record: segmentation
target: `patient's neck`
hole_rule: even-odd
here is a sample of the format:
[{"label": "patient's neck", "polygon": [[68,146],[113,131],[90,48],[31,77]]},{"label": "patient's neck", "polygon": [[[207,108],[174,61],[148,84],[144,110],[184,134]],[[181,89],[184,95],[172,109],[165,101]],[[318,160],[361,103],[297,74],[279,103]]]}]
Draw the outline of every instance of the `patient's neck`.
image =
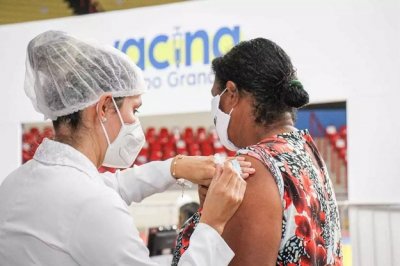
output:
[{"label": "patient's neck", "polygon": [[290,113],[285,113],[280,120],[270,124],[266,125],[258,124],[252,121],[253,125],[249,125],[248,128],[252,128],[254,130],[244,130],[242,136],[242,140],[239,142],[248,146],[256,144],[266,138],[274,136],[279,134],[291,132],[296,130],[293,119]]}]

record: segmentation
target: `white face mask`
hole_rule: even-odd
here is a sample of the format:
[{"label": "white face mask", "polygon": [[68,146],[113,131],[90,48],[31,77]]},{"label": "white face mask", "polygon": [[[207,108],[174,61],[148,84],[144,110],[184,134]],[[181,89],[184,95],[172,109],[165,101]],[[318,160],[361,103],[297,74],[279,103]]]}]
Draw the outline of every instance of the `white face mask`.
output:
[{"label": "white face mask", "polygon": [[233,107],[229,114],[227,114],[220,110],[219,106],[220,102],[220,97],[221,97],[223,93],[225,93],[227,89],[225,89],[222,93],[213,97],[211,106],[211,110],[212,116],[214,120],[214,124],[216,128],[217,133],[222,144],[224,146],[228,149],[232,151],[236,151],[240,148],[237,147],[229,140],[228,135],[228,129],[232,111],[233,111]]},{"label": "white face mask", "polygon": [[118,115],[120,119],[122,126],[115,140],[111,144],[109,137],[103,124],[104,123],[100,121],[102,128],[108,143],[108,147],[106,153],[105,158],[102,165],[107,167],[118,168],[127,168],[131,166],[134,162],[140,151],[145,143],[145,137],[139,120],[131,124],[125,124],[122,119],[122,117],[116,104],[114,98],[112,98],[114,104]]}]

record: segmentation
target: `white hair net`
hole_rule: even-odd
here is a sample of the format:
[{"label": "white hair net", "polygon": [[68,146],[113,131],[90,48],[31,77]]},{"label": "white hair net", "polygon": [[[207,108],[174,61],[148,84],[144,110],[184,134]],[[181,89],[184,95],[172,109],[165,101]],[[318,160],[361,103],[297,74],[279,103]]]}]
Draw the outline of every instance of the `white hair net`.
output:
[{"label": "white hair net", "polygon": [[93,44],[79,40],[65,33],[57,31],[48,31],[39,35],[30,41],[27,50],[25,85],[25,91],[37,111],[44,114],[45,119],[49,118],[54,120],[58,117],[67,115],[83,109],[97,102],[102,94],[109,92],[115,97],[124,97],[142,94],[146,89],[142,71],[123,53],[114,48]]}]

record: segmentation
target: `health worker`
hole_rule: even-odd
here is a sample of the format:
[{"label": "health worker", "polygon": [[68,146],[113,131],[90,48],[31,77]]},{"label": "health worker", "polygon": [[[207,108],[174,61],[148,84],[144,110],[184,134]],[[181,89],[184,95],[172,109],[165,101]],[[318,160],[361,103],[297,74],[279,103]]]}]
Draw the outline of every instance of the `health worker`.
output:
[{"label": "health worker", "polygon": [[[55,140],[45,139],[38,148],[33,158],[10,174],[0,186],[0,265],[105,265],[133,265],[138,266],[157,265],[149,257],[149,253],[127,208],[133,202],[138,202],[155,193],[164,191],[181,178],[205,186],[209,186],[201,220],[193,233],[190,246],[180,260],[178,265],[228,265],[235,254],[221,237],[225,225],[240,206],[247,184],[228,161],[217,167],[210,157],[177,156],[173,159],[130,168],[145,142],[144,134],[136,114],[137,110],[142,104],[141,96],[146,87],[142,72],[126,55],[115,49],[83,41],[62,32],[48,30],[31,40],[27,48],[25,91],[37,111],[53,121],[55,132]],[[128,168],[127,170],[101,174],[97,170],[102,165],[117,168]],[[242,161],[241,168],[250,171],[250,166]]]}]

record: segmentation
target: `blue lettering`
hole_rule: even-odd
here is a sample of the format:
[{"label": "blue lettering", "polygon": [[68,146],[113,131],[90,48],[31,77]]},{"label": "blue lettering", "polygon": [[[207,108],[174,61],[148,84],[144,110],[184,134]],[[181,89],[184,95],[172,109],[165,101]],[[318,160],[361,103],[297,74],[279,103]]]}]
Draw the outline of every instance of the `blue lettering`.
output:
[{"label": "blue lettering", "polygon": [[204,60],[204,64],[209,64],[209,59],[210,61],[209,54],[209,42],[208,35],[204,30],[200,30],[194,33],[195,34],[187,33],[185,35],[185,41],[186,59],[185,61],[187,66],[191,65],[191,53],[192,43],[195,39],[200,38],[203,42]]},{"label": "blue lettering", "polygon": [[155,58],[154,53],[154,51],[156,47],[159,43],[166,43],[168,40],[168,36],[164,35],[158,35],[151,43],[149,49],[149,58],[151,65],[158,69],[164,69],[168,67],[170,65],[168,61],[167,60],[163,61],[159,61]]},{"label": "blue lettering", "polygon": [[227,27],[223,27],[218,30],[215,35],[213,41],[213,52],[215,57],[218,57],[222,55],[222,54],[219,49],[219,43],[221,38],[225,35],[229,35],[231,36],[234,43],[234,45],[238,44],[240,40],[240,28],[239,26],[235,26],[232,30]]},{"label": "blue lettering", "polygon": [[[185,47],[185,50],[181,49],[181,45],[177,46],[176,41],[173,36],[174,48],[169,53],[166,58],[156,58],[157,45],[162,44],[166,44],[172,39],[166,34],[159,35],[152,39],[149,46],[145,46],[145,38],[129,39],[122,43],[118,40],[114,42],[114,47],[121,50],[124,54],[128,53],[129,49],[134,46],[138,50],[139,56],[135,63],[143,70],[146,68],[146,61],[151,66],[159,70],[168,68],[171,64],[168,58],[173,56],[177,67],[179,67],[181,60],[185,52],[185,65],[188,66],[192,65],[193,57],[192,46],[195,41],[200,41],[202,45],[202,60],[205,65],[210,64],[210,58],[222,56],[224,52],[220,50],[221,40],[227,37],[232,39],[234,45],[238,44],[240,40],[240,26],[235,26],[231,27],[222,27],[218,29],[214,36],[209,37],[208,33],[204,30],[199,30],[193,33],[189,32],[184,33],[184,38],[181,38],[177,41],[184,43]],[[211,49],[213,54],[209,54]],[[175,75],[171,75],[172,80]],[[146,60],[148,55],[149,62]],[[209,77],[210,81],[213,77]]]},{"label": "blue lettering", "polygon": [[143,70],[145,69],[145,61],[144,38],[142,38],[138,41],[134,39],[129,39],[124,43],[122,49],[121,47],[121,51],[124,53],[127,53],[127,51],[130,47],[135,46],[139,51],[139,58],[137,62],[135,62],[138,66],[140,68]]}]

